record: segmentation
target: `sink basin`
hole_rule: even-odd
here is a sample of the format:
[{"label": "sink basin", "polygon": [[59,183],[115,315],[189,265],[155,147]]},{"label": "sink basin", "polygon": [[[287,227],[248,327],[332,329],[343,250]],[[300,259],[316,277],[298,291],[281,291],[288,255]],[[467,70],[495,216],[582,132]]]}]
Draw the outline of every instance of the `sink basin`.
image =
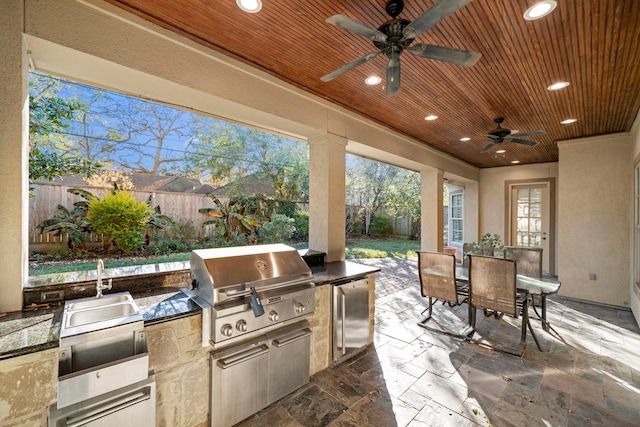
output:
[{"label": "sink basin", "polygon": [[137,309],[132,303],[125,303],[102,306],[95,306],[91,308],[74,311],[71,311],[67,317],[67,321],[66,326],[71,327],[106,321],[107,320],[126,317],[136,313]]},{"label": "sink basin", "polygon": [[60,336],[62,338],[80,334],[84,334],[135,322],[142,322],[143,318],[135,302],[128,291],[119,293],[107,294],[100,298],[91,297],[74,300],[66,301],[63,314]]},{"label": "sink basin", "polygon": [[94,298],[73,300],[69,302],[65,309],[72,310],[80,310],[114,304],[128,302],[133,303],[133,300],[130,294],[128,293],[119,293],[103,295],[103,297],[99,298]]}]

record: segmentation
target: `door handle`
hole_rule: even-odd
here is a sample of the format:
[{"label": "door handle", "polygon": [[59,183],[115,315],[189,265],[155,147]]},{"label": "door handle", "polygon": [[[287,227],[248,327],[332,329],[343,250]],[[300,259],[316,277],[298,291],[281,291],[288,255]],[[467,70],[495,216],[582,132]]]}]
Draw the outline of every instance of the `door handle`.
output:
[{"label": "door handle", "polygon": [[269,352],[269,347],[265,344],[261,344],[260,346],[243,351],[236,354],[220,360],[216,363],[222,368],[225,369],[235,365],[246,361],[252,358],[265,354]]},{"label": "door handle", "polygon": [[346,340],[345,336],[346,328],[346,324],[345,326],[346,320],[345,316],[346,314],[346,295],[344,291],[341,287],[338,287],[337,290],[339,294],[340,300],[340,307],[341,329],[341,338],[342,342],[341,345],[342,349],[341,351],[342,355],[346,355]]},{"label": "door handle", "polygon": [[275,347],[282,347],[294,342],[298,340],[306,337],[312,334],[312,329],[306,328],[297,332],[295,335],[286,337],[282,339],[274,339],[272,342]]},{"label": "door handle", "polygon": [[130,394],[118,398],[103,405],[98,406],[90,411],[79,415],[67,418],[67,422],[65,425],[68,427],[77,427],[85,425],[90,422],[111,414],[149,399],[150,397],[150,387],[146,387]]}]

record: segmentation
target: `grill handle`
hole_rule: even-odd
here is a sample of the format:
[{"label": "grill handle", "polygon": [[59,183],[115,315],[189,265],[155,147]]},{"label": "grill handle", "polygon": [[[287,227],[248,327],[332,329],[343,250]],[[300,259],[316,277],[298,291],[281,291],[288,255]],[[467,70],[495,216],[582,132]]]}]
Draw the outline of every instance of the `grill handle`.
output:
[{"label": "grill handle", "polygon": [[241,363],[269,352],[269,347],[265,344],[261,344],[260,346],[243,351],[217,361],[218,366],[222,368],[222,369],[226,369],[237,364]]},{"label": "grill handle", "polygon": [[272,342],[274,346],[279,348],[306,337],[312,334],[312,329],[306,328],[299,331],[294,335],[288,336],[281,339],[274,339]]}]

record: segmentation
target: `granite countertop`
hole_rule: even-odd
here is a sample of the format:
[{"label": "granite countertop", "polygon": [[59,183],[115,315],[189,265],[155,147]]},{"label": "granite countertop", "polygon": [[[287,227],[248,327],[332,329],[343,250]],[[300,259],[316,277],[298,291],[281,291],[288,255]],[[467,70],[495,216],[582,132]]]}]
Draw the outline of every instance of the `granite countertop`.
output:
[{"label": "granite countertop", "polygon": [[[59,303],[46,308],[30,311],[12,312],[0,318],[0,360],[58,347],[63,308],[63,304]],[[145,325],[148,325],[195,314],[201,311],[200,307],[177,288],[160,288],[155,290],[132,295],[142,314]]]},{"label": "granite countertop", "polygon": [[[0,360],[58,347],[63,308],[64,303],[53,303],[46,308],[8,313],[0,319]],[[131,291],[132,295],[142,314],[146,326],[181,317],[194,315],[201,312],[201,308],[177,287],[163,287],[138,293]],[[379,268],[347,262],[333,262],[311,267],[314,283],[319,286],[346,279],[355,279],[379,271]]]},{"label": "granite countertop", "polygon": [[313,275],[314,282],[317,286],[346,279],[355,279],[381,270],[378,268],[346,261],[341,261],[339,262],[334,262],[326,263],[323,265],[310,267]]}]

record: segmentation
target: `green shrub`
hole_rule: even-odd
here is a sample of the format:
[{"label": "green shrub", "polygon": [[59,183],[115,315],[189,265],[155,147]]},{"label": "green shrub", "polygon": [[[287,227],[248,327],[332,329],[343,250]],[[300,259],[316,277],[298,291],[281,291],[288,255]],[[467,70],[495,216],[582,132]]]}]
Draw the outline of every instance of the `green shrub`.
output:
[{"label": "green shrub", "polygon": [[296,209],[293,216],[294,222],[295,230],[291,237],[293,240],[300,241],[308,241],[309,235],[309,212],[305,210],[300,209]]},{"label": "green shrub", "polygon": [[370,226],[369,230],[369,234],[373,236],[389,236],[393,234],[393,228],[389,216],[385,214],[374,214]]},{"label": "green shrub", "polygon": [[294,219],[296,215],[299,210],[295,202],[290,201],[286,200],[278,200],[278,207],[276,213],[281,214]]},{"label": "green shrub", "polygon": [[119,191],[108,195],[101,199],[94,199],[89,202],[88,220],[93,226],[96,232],[104,235],[106,241],[112,242],[120,249],[127,253],[133,253],[145,244],[145,227],[150,217],[154,212],[143,202],[137,201],[129,191]]},{"label": "green shrub", "polygon": [[259,238],[262,243],[272,243],[288,241],[295,231],[294,219],[281,214],[274,214],[271,218],[269,222],[265,223],[258,231]]}]

